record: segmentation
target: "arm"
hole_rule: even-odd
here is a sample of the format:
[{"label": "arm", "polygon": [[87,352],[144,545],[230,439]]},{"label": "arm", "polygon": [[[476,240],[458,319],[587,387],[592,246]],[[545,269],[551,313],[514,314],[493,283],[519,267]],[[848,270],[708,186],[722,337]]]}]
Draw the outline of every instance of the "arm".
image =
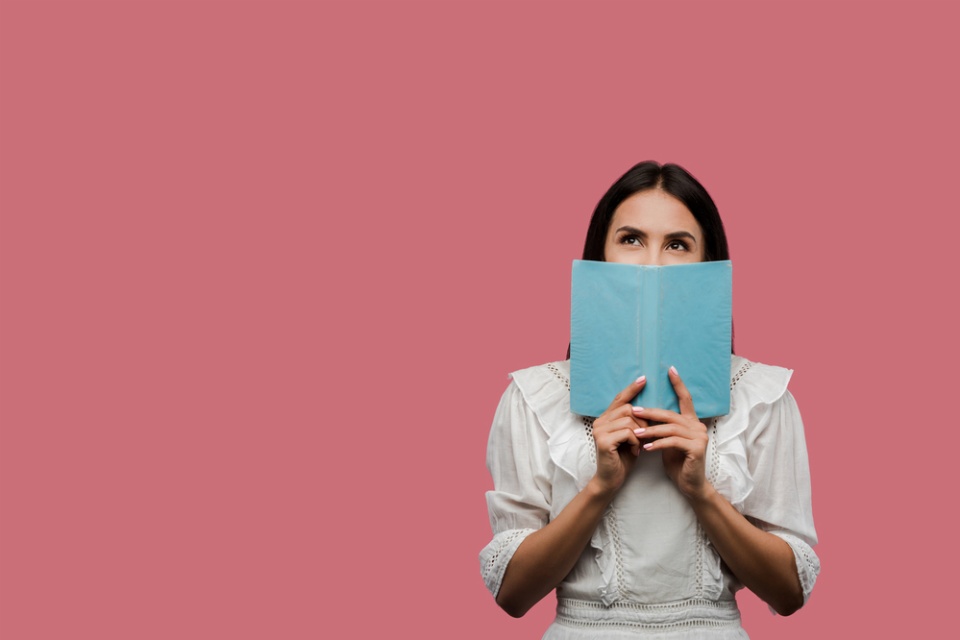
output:
[{"label": "arm", "polygon": [[704,531],[723,560],[740,581],[781,615],[791,615],[805,603],[792,550],[784,540],[753,525],[707,482],[702,492],[688,498]]},{"label": "arm", "polygon": [[558,585],[572,569],[584,550],[601,519],[605,510],[616,494],[640,453],[640,443],[633,430],[647,424],[634,416],[629,401],[638,394],[646,380],[641,377],[622,391],[604,413],[594,421],[593,433],[597,448],[597,472],[584,489],[550,522],[524,539],[514,553],[508,564],[496,596],[497,604],[513,617],[520,617]]},{"label": "arm", "polygon": [[560,513],[555,519],[541,529],[527,536],[517,549],[506,570],[496,601],[501,608],[513,617],[521,617],[560,583],[572,569],[592,536],[615,492],[605,491],[594,478]]},{"label": "arm", "polygon": [[643,438],[659,438],[644,445],[644,450],[662,450],[665,469],[690,504],[706,534],[725,563],[741,582],[782,615],[790,615],[802,606],[804,597],[792,549],[782,538],[756,527],[734,508],[705,478],[704,463],[707,441],[707,429],[696,417],[691,396],[676,371],[671,369],[670,377],[678,397],[681,413],[651,409],[640,409],[636,414],[650,420],[664,423],[646,429],[638,435]]}]

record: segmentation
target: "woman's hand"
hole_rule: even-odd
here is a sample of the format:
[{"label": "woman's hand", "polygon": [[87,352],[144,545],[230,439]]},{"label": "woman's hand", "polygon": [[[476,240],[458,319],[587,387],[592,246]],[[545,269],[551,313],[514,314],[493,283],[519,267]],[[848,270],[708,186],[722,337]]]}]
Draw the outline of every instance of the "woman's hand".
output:
[{"label": "woman's hand", "polygon": [[690,499],[701,499],[711,488],[705,477],[705,457],[708,440],[707,427],[697,418],[691,395],[674,367],[670,367],[669,377],[678,399],[680,413],[660,409],[634,408],[634,415],[650,422],[661,422],[637,433],[642,439],[657,438],[643,445],[646,451],[661,451],[666,472],[684,496]]},{"label": "woman's hand", "polygon": [[634,431],[648,427],[645,419],[636,415],[630,402],[638,394],[645,384],[645,376],[641,376],[618,394],[603,414],[595,419],[592,429],[597,451],[597,471],[592,481],[600,493],[611,494],[619,490],[640,453],[640,441]]}]

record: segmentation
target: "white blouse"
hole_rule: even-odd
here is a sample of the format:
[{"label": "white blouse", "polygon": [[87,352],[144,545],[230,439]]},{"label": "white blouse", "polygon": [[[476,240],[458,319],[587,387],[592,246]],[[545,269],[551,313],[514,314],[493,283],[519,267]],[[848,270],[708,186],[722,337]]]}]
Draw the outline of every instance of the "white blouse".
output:
[{"label": "white blouse", "polygon": [[[557,588],[557,617],[543,638],[579,640],[589,638],[746,638],[733,594],[743,586],[729,571],[699,526],[694,512],[664,471],[660,455],[642,453],[572,571]],[[524,537],[548,523],[585,487],[596,471],[596,449],[592,434],[592,419],[571,413],[569,403],[569,360],[515,372],[494,416],[486,460],[496,488],[486,496],[494,538],[479,554],[483,580],[496,597],[507,566]],[[813,550],[817,538],[812,517],[809,470],[801,417],[787,386],[792,371],[731,356],[731,411],[724,417],[705,420],[709,435],[705,473],[712,485],[755,525],[784,539],[793,551],[805,602],[819,573],[819,561]]]}]

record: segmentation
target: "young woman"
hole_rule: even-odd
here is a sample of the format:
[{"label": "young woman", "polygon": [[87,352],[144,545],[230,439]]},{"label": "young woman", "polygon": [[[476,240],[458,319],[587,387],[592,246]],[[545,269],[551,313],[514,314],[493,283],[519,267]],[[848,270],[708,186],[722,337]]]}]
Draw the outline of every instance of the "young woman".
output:
[{"label": "young woman", "polygon": [[[544,639],[628,638],[746,638],[733,594],[744,585],[784,616],[805,604],[819,572],[803,426],[795,401],[786,387],[792,371],[731,356],[731,407],[727,416],[698,418],[696,404],[683,383],[683,372],[672,368],[669,374],[681,412],[634,407],[629,403],[645,385],[645,376],[629,382],[596,419],[571,413],[569,402],[569,360],[515,372],[495,414],[486,459],[496,487],[486,495],[494,537],[480,554],[482,576],[499,605],[512,616],[521,616],[554,588],[558,598],[557,616]],[[645,161],[632,168],[605,193],[592,216],[585,243],[583,259],[651,265],[665,265],[728,259],[727,243],[717,208],[704,188],[680,166]]]}]

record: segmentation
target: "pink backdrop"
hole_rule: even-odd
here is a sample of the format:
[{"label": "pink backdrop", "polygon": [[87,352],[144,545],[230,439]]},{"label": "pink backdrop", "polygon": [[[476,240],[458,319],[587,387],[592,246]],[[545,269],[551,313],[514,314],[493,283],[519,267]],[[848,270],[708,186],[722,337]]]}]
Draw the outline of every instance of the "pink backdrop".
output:
[{"label": "pink backdrop", "polygon": [[746,628],[757,638],[938,636],[954,600],[958,563],[951,514],[958,438],[950,407],[955,387],[958,125],[956,3],[271,3],[3,3],[0,18],[0,377],[0,635],[4,638],[289,638],[405,636],[431,638],[537,638],[551,618],[551,600],[517,621],[500,612],[482,586],[476,554],[490,537],[483,494],[491,485],[484,466],[486,432],[509,371],[563,357],[568,337],[568,275],[596,200],[617,176],[638,160],[677,161],[691,170],[713,193],[727,225],[735,268],[737,351],[753,359],[790,367],[808,433],[823,573],[809,606],[790,619],[774,618],[748,593],[741,596]]}]

